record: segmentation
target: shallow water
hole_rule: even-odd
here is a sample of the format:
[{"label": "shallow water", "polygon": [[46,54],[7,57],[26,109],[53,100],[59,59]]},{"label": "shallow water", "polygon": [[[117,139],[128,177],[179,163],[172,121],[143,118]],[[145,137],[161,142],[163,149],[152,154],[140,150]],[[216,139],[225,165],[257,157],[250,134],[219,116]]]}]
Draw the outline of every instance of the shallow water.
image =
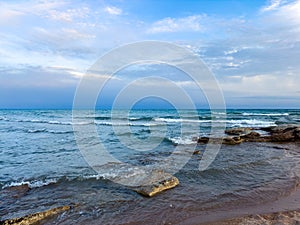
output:
[{"label": "shallow water", "polygon": [[[89,112],[82,112],[83,119],[92,117],[100,139],[114,157],[136,166],[148,166],[154,163],[162,163],[164,158],[172,154],[175,148],[180,145],[183,150],[195,147],[200,150],[200,155],[192,155],[187,164],[174,175],[180,179],[180,186],[151,198],[144,198],[127,187],[111,182],[106,174],[96,174],[84,159],[76,144],[72,123],[71,111],[53,110],[40,111],[36,110],[17,110],[13,111],[4,110],[0,112],[0,184],[2,190],[0,196],[0,211],[1,219],[13,218],[63,205],[80,204],[73,209],[43,222],[47,224],[141,224],[175,224],[190,217],[199,215],[219,209],[244,207],[248,205],[258,205],[290,194],[299,183],[300,168],[300,143],[281,144],[267,143],[244,143],[234,146],[223,146],[212,164],[204,171],[197,170],[206,145],[195,145],[193,137],[210,133],[211,119],[224,121],[224,115],[203,110],[198,112],[197,118],[189,117],[189,111],[185,111],[182,119],[174,110],[154,111],[131,111],[129,118],[120,111],[116,120],[110,120],[110,111],[96,111],[96,118]],[[300,112],[295,110],[232,110],[227,112],[227,127],[247,126],[254,127],[261,127],[283,123],[296,123],[300,121]],[[121,132],[122,136],[129,139],[132,135],[147,143],[147,138],[153,131],[162,142],[152,151],[135,151],[120,143],[113,126],[117,126],[120,132],[128,123],[132,133]],[[30,187],[29,191],[20,188],[18,196],[11,197],[14,191],[10,188],[27,183]],[[190,130],[181,135],[180,130],[182,123],[188,124]],[[94,145],[95,138],[86,139],[87,145]],[[166,133],[159,132],[166,123]]]}]

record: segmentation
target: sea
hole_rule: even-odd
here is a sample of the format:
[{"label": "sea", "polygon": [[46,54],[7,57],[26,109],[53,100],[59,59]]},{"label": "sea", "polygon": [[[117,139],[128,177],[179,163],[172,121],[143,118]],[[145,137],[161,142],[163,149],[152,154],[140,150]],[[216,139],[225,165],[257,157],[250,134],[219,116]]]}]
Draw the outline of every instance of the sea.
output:
[{"label": "sea", "polygon": [[[65,205],[74,205],[71,210],[43,220],[38,224],[184,224],[187,219],[198,216],[199,222],[204,222],[216,212],[234,212],[244,207],[255,206],[274,201],[289,195],[300,185],[300,143],[242,143],[238,145],[222,145],[207,168],[200,170],[199,165],[206,150],[206,145],[197,143],[197,136],[224,136],[224,128],[243,127],[259,128],[284,124],[300,124],[300,110],[292,109],[228,109],[224,112],[203,109],[195,111],[170,109],[172,110],[113,110],[77,111],[75,115],[71,110],[0,110],[0,220],[15,218]],[[144,197],[132,190],[130,182],[126,185],[116,182],[114,178],[138,172],[137,170],[149,168],[153,165],[161,165],[160,169],[164,169],[165,163],[178,147],[185,150],[199,151],[199,154],[191,154],[186,162],[178,164],[178,169],[172,173],[181,183],[176,187],[150,198]],[[111,170],[109,158],[101,160],[102,172],[95,170],[83,152],[82,145],[92,146],[100,152],[94,156],[100,159],[103,150],[119,162],[126,163],[125,168],[114,162]],[[87,130],[94,129],[96,135],[83,138],[78,143],[78,129]],[[175,157],[180,160],[180,154]]]}]

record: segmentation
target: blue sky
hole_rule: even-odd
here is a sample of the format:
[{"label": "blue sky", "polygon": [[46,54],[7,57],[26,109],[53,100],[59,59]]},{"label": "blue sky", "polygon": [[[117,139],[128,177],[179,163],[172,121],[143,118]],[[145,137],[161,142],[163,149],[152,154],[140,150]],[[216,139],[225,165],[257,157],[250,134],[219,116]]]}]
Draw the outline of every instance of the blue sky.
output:
[{"label": "blue sky", "polygon": [[[228,107],[257,108],[265,107],[300,108],[300,1],[278,0],[263,1],[249,0],[240,1],[236,0],[189,0],[185,1],[159,0],[74,1],[67,0],[13,1],[0,1],[0,108],[71,108],[75,91],[80,80],[85,73],[101,55],[114,48],[137,41],[150,40],[168,41],[187,48],[200,57],[207,65],[216,77],[223,91]],[[118,74],[119,78],[107,91],[99,104],[108,108],[112,101],[114,94],[122,83],[120,79],[128,80],[131,75],[136,78],[143,74],[155,75],[177,73],[168,67],[154,67],[143,68],[126,69]],[[201,93],[193,93],[193,99],[202,99]],[[185,89],[192,90],[186,82]],[[205,104],[201,100],[198,105]]]}]

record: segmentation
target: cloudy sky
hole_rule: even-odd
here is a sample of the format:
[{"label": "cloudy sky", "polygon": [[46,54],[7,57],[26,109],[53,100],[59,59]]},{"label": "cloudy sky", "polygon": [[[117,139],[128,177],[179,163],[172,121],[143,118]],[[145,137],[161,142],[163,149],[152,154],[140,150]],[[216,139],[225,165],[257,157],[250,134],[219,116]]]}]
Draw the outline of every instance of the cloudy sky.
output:
[{"label": "cloudy sky", "polygon": [[[300,107],[300,0],[247,0],[243,1],[233,0],[185,0],[180,1],[166,0],[162,1],[156,0],[119,0],[113,1],[97,0],[93,1],[49,0],[12,0],[8,1],[1,0],[0,5],[0,108],[71,108],[75,91],[80,79],[101,56],[110,50],[128,43],[147,40],[167,41],[185,47],[202,59],[216,77],[223,92],[228,107],[245,108],[295,108]],[[122,83],[122,79],[136,79],[140,76],[159,76],[163,74],[176,74],[175,70],[166,66],[156,65],[152,66],[146,65],[141,67],[132,66],[120,72],[115,84],[108,85],[102,101],[102,106],[108,107],[113,100],[114,93]],[[182,78],[180,81],[187,90],[192,90],[192,84]],[[151,88],[156,85],[162,87],[162,83],[148,82]],[[200,100],[195,93],[192,98]]]}]

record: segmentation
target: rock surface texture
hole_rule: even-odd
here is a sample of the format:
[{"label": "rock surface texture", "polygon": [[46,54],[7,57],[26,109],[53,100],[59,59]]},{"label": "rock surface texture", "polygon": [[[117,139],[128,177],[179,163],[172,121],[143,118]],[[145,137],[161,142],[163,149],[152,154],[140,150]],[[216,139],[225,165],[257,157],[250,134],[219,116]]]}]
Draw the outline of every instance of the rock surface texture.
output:
[{"label": "rock surface texture", "polygon": [[143,185],[143,183],[138,187],[133,188],[136,192],[142,195],[147,197],[151,197],[163,191],[173,188],[179,184],[179,180],[177,178],[170,174],[166,173],[162,171],[158,171],[151,174],[153,175],[148,177],[144,180],[145,185]]},{"label": "rock surface texture", "polygon": [[66,205],[68,206],[63,206],[50,209],[46,211],[36,213],[28,215],[23,217],[1,221],[0,222],[1,225],[29,225],[39,223],[37,222],[41,221],[46,218],[63,212],[71,209],[72,206],[70,206]]},{"label": "rock surface texture", "polygon": [[[239,144],[243,142],[279,142],[277,143],[284,142],[291,142],[300,141],[300,125],[283,125],[281,126],[272,127],[258,128],[233,128],[225,130],[225,132],[228,136],[223,137],[219,138],[199,137],[197,140],[198,143],[206,144],[207,143],[212,143],[216,142],[228,145],[232,145]],[[265,135],[260,135],[259,131],[263,131],[269,133]]]}]

